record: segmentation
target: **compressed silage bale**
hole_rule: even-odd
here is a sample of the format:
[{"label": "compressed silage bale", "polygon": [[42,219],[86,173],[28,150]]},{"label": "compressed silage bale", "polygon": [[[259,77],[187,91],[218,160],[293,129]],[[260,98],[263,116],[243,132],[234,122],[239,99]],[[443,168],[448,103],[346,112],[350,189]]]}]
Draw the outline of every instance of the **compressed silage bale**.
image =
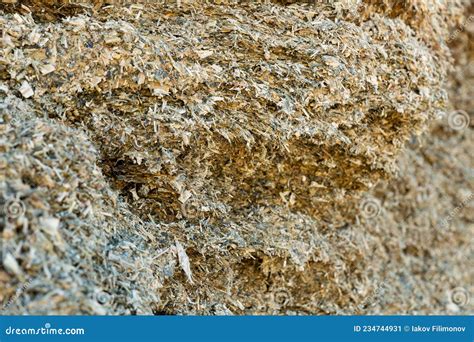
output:
[{"label": "compressed silage bale", "polygon": [[13,95],[11,90],[0,81],[0,127],[1,131],[0,150],[0,313],[5,314],[35,314],[39,315],[62,314],[129,314],[134,313],[151,314],[153,303],[158,300],[161,272],[160,262],[153,261],[157,249],[145,249],[147,232],[151,229],[128,210],[113,191],[97,165],[97,152],[84,131],[67,127],[51,119],[37,118],[32,108],[22,100]]},{"label": "compressed silage bale", "polygon": [[116,179],[116,186],[133,195],[145,212],[167,221],[181,216],[214,217],[233,209],[253,205],[285,205],[311,215],[318,215],[335,202],[343,201],[348,195],[367,188],[392,171],[392,162],[406,139],[423,128],[426,122],[444,103],[444,64],[435,59],[430,50],[421,44],[406,25],[378,17],[361,24],[329,19],[337,14],[336,8],[324,4],[319,7],[282,7],[271,4],[241,3],[230,5],[165,5],[123,8],[111,7],[100,12],[97,19],[81,16],[46,25],[34,23],[29,17],[6,17],[2,19],[7,41],[2,62],[2,77],[40,108],[68,122],[86,124],[101,152],[105,172]]},{"label": "compressed silage bale", "polygon": [[[353,224],[354,217],[332,209],[325,214],[325,221],[318,220],[322,204],[300,203],[298,186],[294,192],[275,190],[268,184],[295,179],[307,160],[335,166],[320,171],[329,184],[312,184],[318,189],[338,189],[338,181],[354,182],[353,175],[374,182],[378,177],[368,165],[379,160],[377,167],[389,169],[400,145],[387,143],[392,138],[402,141],[418,129],[443,101],[430,101],[424,89],[419,102],[410,103],[410,85],[426,84],[435,93],[440,92],[446,62],[435,60],[433,51],[417,42],[418,33],[398,21],[377,16],[365,24],[331,23],[337,13],[324,4],[325,11],[302,8],[266,9],[263,16],[276,21],[262,24],[245,9],[208,7],[204,13],[237,20],[231,26],[236,46],[210,50],[193,46],[210,38],[189,34],[203,22],[221,25],[200,17],[190,20],[190,8],[164,7],[162,17],[155,11],[138,16],[139,10],[111,9],[106,19],[73,18],[49,27],[34,24],[27,18],[8,18],[7,56],[0,65],[1,78],[42,116],[48,114],[70,124],[84,127],[100,151],[99,164],[123,195],[128,195],[131,206],[148,224],[144,226],[137,217],[118,212],[108,204],[100,208],[119,220],[93,222],[90,240],[97,244],[95,269],[78,274],[81,279],[111,293],[112,303],[100,304],[90,287],[81,288],[94,299],[83,306],[84,294],[76,300],[75,289],[63,292],[63,302],[42,302],[43,295],[29,297],[28,312],[96,313],[101,310],[117,313],[149,313],[155,305],[157,313],[212,314],[247,313],[298,314],[311,313],[411,313],[415,305],[410,286],[423,295],[418,312],[444,312],[448,299],[439,293],[446,280],[439,271],[450,265],[448,286],[463,285],[464,278],[459,273],[469,235],[450,235],[446,242],[437,243],[437,234],[428,230],[425,241],[417,233],[420,223],[405,218],[404,203],[410,203],[410,210],[419,210],[410,193],[400,199],[401,209],[382,198],[383,207],[376,219],[360,217],[362,225]],[[368,108],[391,108],[399,104],[403,111],[378,118],[377,113],[364,113],[363,119],[355,119],[332,109],[331,100],[345,108],[365,108],[361,103],[327,91],[320,94],[321,104],[311,107],[319,121],[311,115],[299,126],[290,120],[296,115],[265,98],[264,107],[256,90],[235,98],[258,104],[259,121],[248,116],[254,109],[240,108],[254,140],[247,149],[247,133],[240,137],[242,123],[236,119],[233,127],[225,121],[238,116],[215,103],[210,108],[204,90],[224,90],[198,77],[204,68],[217,83],[230,78],[232,87],[264,82],[265,71],[277,80],[267,82],[269,91],[291,93],[292,83],[299,92],[311,87],[303,82],[318,75],[308,68],[312,61],[322,73],[321,82],[345,82],[349,80],[363,81],[357,73],[351,77],[343,70],[332,70],[336,60],[318,55],[312,60],[304,51],[288,49],[282,42],[286,30],[265,34],[269,26],[289,28],[294,19],[296,32],[309,30],[318,43],[304,49],[329,49],[347,66],[355,64],[357,72],[369,70],[369,61],[378,63],[385,50],[397,52],[388,58],[394,74],[387,87],[378,87],[379,98],[370,102]],[[336,127],[331,138],[326,137],[334,116],[355,130],[352,139],[375,149],[355,172],[345,172],[345,154],[335,159],[326,146],[331,139],[342,146],[349,127]],[[417,154],[412,154],[401,164],[406,176],[394,185],[393,193],[386,189],[386,198],[397,198],[421,169],[429,174],[430,162],[417,164]],[[324,127],[314,134],[304,134],[297,143],[309,137],[320,144],[304,150],[300,145],[286,151],[286,145],[306,123],[308,127]],[[63,154],[76,145],[87,151],[80,139],[57,133],[61,139],[45,139]],[[361,60],[336,48],[339,32],[358,42],[344,47],[369,54],[369,58]],[[426,57],[429,63],[441,63],[418,78],[423,62],[403,70],[408,60]],[[304,81],[296,74],[273,74],[273,70],[295,65],[294,60],[302,61]],[[254,152],[266,148],[277,155],[258,169]],[[151,51],[168,48],[171,57],[154,55],[135,57],[133,48]],[[193,285],[179,263],[177,249],[183,260],[190,259]],[[47,204],[52,206],[49,216],[65,210],[40,190]],[[86,188],[95,181],[85,178],[96,161],[89,161],[90,165],[78,178]],[[225,66],[237,56],[234,68],[245,73],[236,80]],[[71,245],[81,250],[84,239],[73,229]],[[42,273],[29,293],[33,294],[50,279]],[[167,75],[152,68],[156,62],[169,75],[169,90],[160,83]],[[64,165],[40,155],[42,162],[60,170]],[[272,163],[281,159],[288,168],[279,174]],[[316,199],[337,202],[333,192],[325,196],[316,192]],[[441,154],[449,161],[449,152],[442,148],[427,154],[432,156]],[[10,57],[16,53],[28,56],[24,65]],[[18,247],[25,235],[18,234],[8,250]],[[469,146],[465,141],[453,139],[447,146]],[[358,211],[358,203],[345,193],[349,206]],[[407,236],[401,235],[395,226],[402,220]],[[126,44],[129,31],[137,44],[132,48]],[[257,48],[270,46],[270,59],[265,61],[265,53]],[[34,39],[38,28],[40,39],[29,46],[26,37]],[[183,249],[170,244],[174,237],[182,241]],[[196,85],[179,68],[190,69]],[[437,272],[438,285],[430,284],[432,272]],[[214,120],[208,129],[199,124],[209,118]],[[447,210],[455,210],[457,201],[445,203]],[[154,224],[153,220],[165,219],[178,222]],[[53,279],[58,280],[63,272],[53,269]],[[21,267],[25,266],[25,256],[16,256]],[[365,97],[362,85],[353,94]],[[388,74],[375,68],[377,79]],[[30,159],[33,154],[30,145],[24,154]],[[268,130],[253,132],[258,123]],[[369,96],[377,96],[373,88],[366,87]],[[399,50],[389,43],[391,39],[398,40]],[[9,277],[8,288],[12,292],[15,282]],[[65,132],[56,122],[52,131]],[[450,253],[453,244],[459,247],[455,256]],[[454,185],[466,186],[453,175]],[[108,64],[91,63],[102,57]],[[384,39],[384,29],[395,30]],[[155,27],[156,18],[167,25]],[[308,15],[311,19],[307,27],[302,27]],[[354,153],[356,163],[364,153]],[[120,234],[113,234],[115,226],[120,226]],[[440,304],[430,308],[431,298]],[[364,39],[375,45],[365,48]],[[241,38],[250,31],[255,37]],[[259,54],[252,60],[255,45]],[[130,32],[127,21],[137,29]],[[200,165],[211,163],[210,171]],[[397,118],[397,124],[389,124],[391,118]],[[105,229],[106,236],[95,236]],[[89,188],[81,197],[93,193]],[[312,216],[297,213],[307,210]],[[113,251],[102,257],[103,250]],[[13,163],[13,170],[23,166]],[[42,229],[35,222],[32,229]],[[368,173],[358,174],[364,167]],[[18,177],[9,176],[9,183]]]}]

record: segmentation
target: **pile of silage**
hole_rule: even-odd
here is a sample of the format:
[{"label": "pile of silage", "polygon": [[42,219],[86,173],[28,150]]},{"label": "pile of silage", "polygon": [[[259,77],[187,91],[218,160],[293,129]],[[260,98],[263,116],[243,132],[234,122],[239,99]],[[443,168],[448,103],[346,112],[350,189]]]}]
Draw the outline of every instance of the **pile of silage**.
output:
[{"label": "pile of silage", "polygon": [[[357,200],[351,198],[393,169],[392,163],[406,139],[420,130],[445,101],[443,85],[447,65],[417,39],[415,32],[400,21],[377,16],[360,24],[336,20],[339,7],[324,4],[319,7],[240,4],[232,6],[156,6],[155,11],[137,6],[104,9],[94,18],[81,16],[49,24],[37,24],[28,16],[2,16],[4,58],[0,65],[2,89],[9,96],[2,107],[15,124],[7,137],[8,149],[5,179],[5,200],[18,199],[27,212],[18,219],[7,218],[3,238],[6,289],[4,299],[12,298],[13,290],[29,278],[24,294],[5,309],[24,312],[189,313],[305,313],[402,312],[412,309],[413,297],[398,286],[408,277],[416,278],[408,267],[403,275],[387,273],[386,267],[395,252],[386,253],[400,237],[391,225],[381,227],[389,232],[353,222]],[[76,283],[61,279],[61,268],[30,269],[29,254],[57,265],[61,250],[49,249],[36,242],[45,229],[43,218],[62,218],[53,225],[71,249],[90,262],[86,272],[67,257],[62,263]],[[35,158],[35,152],[43,150],[45,144],[61,155],[51,162],[49,154],[38,154],[54,170],[71,171],[65,159],[78,167],[88,163],[90,169],[75,174],[80,187],[65,177],[45,182],[27,163],[13,164],[9,160]],[[63,139],[48,136],[36,148],[18,143],[32,134],[22,128],[39,123]],[[11,185],[16,182],[37,190],[48,204],[42,213],[30,204],[30,196]],[[100,153],[89,153],[76,130],[62,128],[62,124],[83,128]],[[45,195],[49,186],[78,199],[78,204],[62,203],[62,197]],[[442,298],[437,305],[420,305],[419,311],[445,310]],[[380,297],[380,283],[391,290],[391,296]],[[51,291],[63,299],[45,304]],[[89,179],[96,162],[104,171]],[[30,122],[26,113],[33,112],[41,118]],[[423,278],[416,286],[425,291],[428,287]],[[85,146],[73,155],[70,148],[76,145]],[[97,190],[88,183],[105,182]],[[84,241],[93,241],[91,248],[84,248]],[[64,190],[58,183],[74,184]],[[78,231],[77,222],[88,229]],[[381,259],[371,258],[375,250]]]},{"label": "pile of silage", "polygon": [[114,179],[116,187],[131,194],[138,207],[145,207],[144,215],[152,214],[162,220],[173,221],[183,216],[205,218],[226,215],[230,211],[257,205],[284,205],[307,214],[320,214],[330,205],[370,186],[390,170],[394,157],[408,137],[422,128],[427,118],[443,105],[445,94],[442,88],[445,66],[434,58],[405,25],[378,18],[358,26],[348,22],[325,19],[336,15],[333,9],[324,5],[323,10],[279,7],[267,5],[239,4],[234,6],[152,7],[145,12],[132,8],[109,9],[96,19],[82,16],[51,24],[37,24],[27,17],[10,17],[2,23],[6,34],[5,40],[3,78],[41,111],[70,123],[77,123],[86,126],[100,151],[105,173]]},{"label": "pile of silage", "polygon": [[362,226],[370,225],[367,229],[359,226],[358,230],[368,230],[384,241],[374,255],[380,260],[378,273],[384,275],[383,300],[369,311],[373,313],[461,313],[474,314],[474,304],[472,300],[474,285],[473,259],[474,255],[474,160],[472,156],[474,138],[473,127],[474,51],[474,8],[471,4],[457,23],[460,23],[446,36],[455,62],[449,78],[449,107],[444,119],[433,122],[425,135],[412,139],[399,160],[399,171],[397,177],[387,182],[382,182],[373,189],[370,196],[380,204],[378,215]]},{"label": "pile of silage", "polygon": [[[2,92],[8,93],[3,102],[2,158],[0,164],[2,172],[1,189],[5,217],[2,226],[2,254],[3,268],[0,272],[2,312],[34,312],[40,314],[60,313],[65,314],[90,313],[96,314],[130,312],[137,309],[139,313],[151,312],[151,308],[140,312],[143,301],[149,305],[157,300],[159,281],[155,274],[157,266],[150,251],[142,252],[147,241],[147,230],[152,229],[126,210],[113,191],[97,166],[97,153],[84,132],[47,119],[38,118],[27,104],[10,93],[7,88],[2,87]],[[113,312],[108,302],[112,293],[115,299]]]}]

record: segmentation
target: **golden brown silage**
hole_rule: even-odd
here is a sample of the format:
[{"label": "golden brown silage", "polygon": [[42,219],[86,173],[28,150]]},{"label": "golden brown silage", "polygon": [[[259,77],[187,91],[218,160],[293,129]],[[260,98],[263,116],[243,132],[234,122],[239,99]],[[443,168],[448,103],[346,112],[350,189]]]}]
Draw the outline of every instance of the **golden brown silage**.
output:
[{"label": "golden brown silage", "polygon": [[[448,291],[457,286],[468,287],[470,274],[463,271],[463,258],[472,251],[472,220],[463,215],[456,217],[456,230],[439,231],[419,200],[419,188],[427,187],[426,177],[434,177],[434,191],[428,199],[453,211],[464,194],[440,202],[439,197],[448,188],[435,186],[456,179],[456,188],[473,188],[464,171],[473,162],[465,158],[472,143],[471,129],[455,135],[434,134],[433,148],[423,152],[407,152],[401,159],[401,179],[379,185],[371,195],[378,210],[374,218],[359,210],[358,192],[383,176],[374,170],[394,170],[391,166],[404,142],[442,108],[447,61],[438,60],[439,52],[416,39],[426,31],[409,28],[403,22],[378,16],[359,24],[354,20],[337,24],[331,19],[341,14],[337,8],[322,3],[320,8],[295,5],[289,8],[265,5],[196,7],[165,7],[157,13],[148,11],[137,18],[140,8],[106,8],[94,18],[77,17],[49,25],[36,24],[27,17],[2,16],[2,27],[8,27],[9,40],[4,40],[5,57],[0,64],[6,137],[3,187],[6,201],[23,203],[26,215],[6,218],[2,233],[3,297],[6,302],[22,282],[29,282],[23,296],[6,308],[7,312],[52,313],[202,313],[410,313],[414,311],[429,313],[470,310],[470,306],[452,306]],[[322,86],[316,105],[308,106],[297,96],[293,113],[282,93],[292,99],[291,88],[303,92],[314,87],[312,62],[320,71],[315,80],[329,85],[327,93]],[[451,175],[442,178],[421,172],[438,159],[449,158],[449,146],[458,149],[459,158]],[[333,148],[347,137],[363,151]],[[300,179],[314,177],[319,171],[322,182],[315,179],[316,195]],[[389,44],[389,71],[380,64],[384,44]],[[340,84],[355,81],[346,100]],[[302,36],[317,38],[313,46],[292,31],[294,26]],[[377,90],[367,74],[370,70],[380,84]],[[268,85],[268,95],[249,84]],[[237,45],[218,46],[226,37]],[[308,147],[300,143],[303,139],[317,140]],[[25,100],[18,97],[30,94],[24,80],[34,93]],[[447,167],[445,160],[437,168],[442,174]],[[18,50],[26,56],[22,61],[14,57]],[[448,214],[430,212],[437,220]],[[261,110],[262,121],[250,115]],[[356,71],[333,70],[341,65]],[[162,17],[163,26],[150,25]],[[295,125],[291,117],[307,120]],[[226,98],[210,103],[211,96]],[[318,46],[325,44],[325,51],[317,53]],[[348,35],[344,46],[336,43]],[[204,69],[210,78],[199,78]],[[307,127],[314,128],[316,133],[305,133]],[[351,114],[361,110],[363,119]],[[89,63],[105,57],[105,63]],[[230,89],[240,85],[246,92]],[[454,244],[460,253],[450,253]],[[218,85],[222,77],[230,83]],[[300,116],[304,109],[313,115]],[[231,74],[241,69],[241,77]],[[355,160],[346,165],[348,155]],[[343,47],[353,53],[345,56]],[[334,119],[342,121],[333,128]]]}]

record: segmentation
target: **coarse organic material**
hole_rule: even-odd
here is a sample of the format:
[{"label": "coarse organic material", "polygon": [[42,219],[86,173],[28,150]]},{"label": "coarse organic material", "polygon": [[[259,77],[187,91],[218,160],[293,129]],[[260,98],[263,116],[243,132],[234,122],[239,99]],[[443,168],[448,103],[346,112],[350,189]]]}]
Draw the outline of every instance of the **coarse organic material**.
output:
[{"label": "coarse organic material", "polygon": [[150,214],[168,222],[184,217],[213,218],[233,210],[259,205],[285,205],[312,216],[325,212],[329,206],[369,187],[392,170],[392,164],[404,142],[423,128],[427,120],[443,107],[446,96],[442,87],[446,70],[416,38],[405,24],[375,18],[358,26],[352,23],[327,19],[336,15],[335,9],[323,5],[322,10],[254,4],[185,7],[167,6],[148,7],[146,12],[133,8],[110,9],[97,19],[81,16],[53,24],[37,24],[29,17],[14,16],[2,22],[6,33],[3,78],[25,98],[33,98],[35,107],[53,117],[86,126],[101,154],[104,172],[115,180],[116,187],[132,195],[145,216]]},{"label": "coarse organic material", "polygon": [[[462,1],[451,7],[425,0],[414,7],[403,1],[400,8],[419,8],[433,15],[434,31],[427,28],[425,19],[415,19],[415,11],[399,12],[380,3],[341,1],[326,3],[281,5],[274,2],[200,1],[162,2],[152,5],[117,3],[97,4],[20,1],[1,6],[0,109],[2,113],[1,172],[0,185],[4,214],[1,233],[0,299],[5,313],[60,314],[382,314],[471,312],[472,270],[464,264],[472,254],[472,138],[468,72],[473,64],[468,9],[462,16]],[[449,43],[457,64],[448,84],[451,56]],[[462,116],[466,121],[452,120],[454,111]],[[451,27],[464,27],[455,37]]]}]

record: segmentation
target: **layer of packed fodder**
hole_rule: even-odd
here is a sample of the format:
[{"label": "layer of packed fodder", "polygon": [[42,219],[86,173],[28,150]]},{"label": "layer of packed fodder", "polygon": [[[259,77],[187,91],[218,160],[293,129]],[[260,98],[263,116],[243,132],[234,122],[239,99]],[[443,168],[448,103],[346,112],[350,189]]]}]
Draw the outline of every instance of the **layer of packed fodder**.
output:
[{"label": "layer of packed fodder", "polygon": [[[450,52],[431,43],[449,44],[448,26],[456,26],[451,7],[432,7],[429,0],[421,2],[407,12],[388,13],[387,6],[351,7],[351,1],[280,4],[275,2],[183,1],[154,3],[87,3],[56,6],[57,2],[17,1],[15,7],[1,5],[0,107],[2,123],[0,174],[2,215],[1,222],[0,310],[7,313],[170,314],[265,314],[470,313],[471,273],[464,262],[472,252],[472,149],[470,124],[460,127],[450,114],[433,124],[429,136],[417,136],[444,111],[469,110],[469,70],[473,57],[465,48],[469,26],[458,26],[455,41],[451,42],[457,63],[449,91],[451,103],[446,106],[446,76]],[[439,40],[426,40],[433,31],[411,19],[420,9],[447,23]],[[354,9],[368,11],[360,17]]]},{"label": "layer of packed fodder", "polygon": [[[97,164],[97,152],[84,131],[68,128],[56,121],[36,117],[30,106],[10,93],[7,87],[2,86],[2,136],[0,170],[0,200],[2,208],[1,235],[0,299],[2,312],[47,314],[56,313],[67,314],[90,313],[100,314],[121,313],[151,313],[152,304],[157,301],[160,283],[161,269],[147,248],[147,232],[157,228],[144,223],[131,213],[110,187]],[[114,296],[113,304],[107,300]],[[159,242],[155,251],[161,247]]]},{"label": "layer of packed fodder", "polygon": [[[369,186],[393,170],[392,163],[405,140],[422,129],[427,119],[445,104],[444,68],[403,23],[374,18],[360,25],[327,19],[336,9],[327,5],[309,12],[298,7],[282,7],[264,4],[243,3],[234,6],[202,5],[193,7],[166,5],[143,8],[109,8],[98,18],[79,16],[51,24],[38,24],[29,16],[6,16],[1,19],[5,34],[1,74],[3,80],[41,111],[72,124],[86,126],[101,155],[104,171],[113,179],[116,187],[131,196],[144,213],[169,221],[193,211],[200,217],[212,218],[233,209],[259,205],[285,205],[312,216],[325,211],[327,206]],[[190,211],[184,207],[192,202]]]}]

